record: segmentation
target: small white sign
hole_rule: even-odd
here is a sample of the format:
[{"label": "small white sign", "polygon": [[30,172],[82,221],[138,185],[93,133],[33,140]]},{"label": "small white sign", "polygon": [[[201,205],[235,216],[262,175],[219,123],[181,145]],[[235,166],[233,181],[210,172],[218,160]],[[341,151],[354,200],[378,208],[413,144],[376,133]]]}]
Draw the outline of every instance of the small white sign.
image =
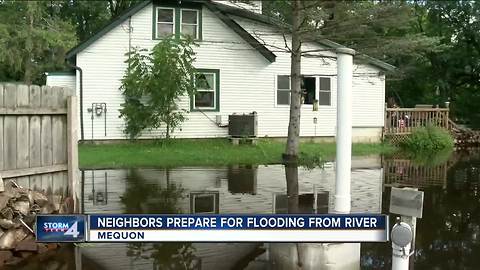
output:
[{"label": "small white sign", "polygon": [[422,218],[423,210],[424,191],[419,191],[415,189],[409,188],[398,188],[392,187],[391,191],[390,206],[390,213],[406,216],[414,217],[418,218]]}]

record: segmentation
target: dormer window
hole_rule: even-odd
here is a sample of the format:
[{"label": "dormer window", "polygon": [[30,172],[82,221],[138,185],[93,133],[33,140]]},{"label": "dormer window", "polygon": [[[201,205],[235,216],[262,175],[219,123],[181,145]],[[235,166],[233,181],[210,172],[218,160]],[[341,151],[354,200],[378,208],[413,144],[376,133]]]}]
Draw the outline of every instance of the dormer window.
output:
[{"label": "dormer window", "polygon": [[190,4],[187,8],[170,6],[162,7],[158,6],[154,7],[152,37],[154,39],[162,39],[173,35],[177,38],[184,36],[188,36],[197,41],[202,39],[202,17],[201,6],[196,5],[190,6]]},{"label": "dormer window", "polygon": [[156,33],[156,37],[158,38],[162,38],[175,34],[175,9],[171,8],[157,8],[157,14]]},{"label": "dormer window", "polygon": [[185,9],[181,9],[181,34],[190,36],[194,39],[198,39],[199,25],[199,11],[197,10]]}]

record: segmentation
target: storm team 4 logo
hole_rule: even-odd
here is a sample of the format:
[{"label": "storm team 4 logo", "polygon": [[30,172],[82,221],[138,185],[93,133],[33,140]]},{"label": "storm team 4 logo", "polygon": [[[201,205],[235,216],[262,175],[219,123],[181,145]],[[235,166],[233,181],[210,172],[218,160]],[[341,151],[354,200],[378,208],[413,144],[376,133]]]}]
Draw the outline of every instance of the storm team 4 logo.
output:
[{"label": "storm team 4 logo", "polygon": [[86,234],[86,221],[84,215],[37,215],[37,220],[35,229],[36,233],[36,237],[38,242],[84,242]]},{"label": "storm team 4 logo", "polygon": [[79,234],[78,229],[78,223],[76,220],[70,227],[68,223],[60,222],[50,222],[44,223],[44,227],[43,228],[44,232],[48,233],[49,232],[64,232],[64,235],[71,236],[74,238],[77,238]]}]

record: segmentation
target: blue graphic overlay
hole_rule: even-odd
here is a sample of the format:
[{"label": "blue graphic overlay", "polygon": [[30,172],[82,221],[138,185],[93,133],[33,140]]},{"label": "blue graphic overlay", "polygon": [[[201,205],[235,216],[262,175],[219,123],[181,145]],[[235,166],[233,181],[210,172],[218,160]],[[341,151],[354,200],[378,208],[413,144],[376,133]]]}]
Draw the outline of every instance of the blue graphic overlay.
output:
[{"label": "blue graphic overlay", "polygon": [[385,215],[274,215],[236,215],[229,214],[225,215],[89,215],[89,229],[92,230],[273,230],[277,229],[286,230],[386,230],[387,226],[387,220]]},{"label": "blue graphic overlay", "polygon": [[36,238],[38,242],[85,242],[86,229],[85,216],[81,215],[38,215],[36,225]]}]

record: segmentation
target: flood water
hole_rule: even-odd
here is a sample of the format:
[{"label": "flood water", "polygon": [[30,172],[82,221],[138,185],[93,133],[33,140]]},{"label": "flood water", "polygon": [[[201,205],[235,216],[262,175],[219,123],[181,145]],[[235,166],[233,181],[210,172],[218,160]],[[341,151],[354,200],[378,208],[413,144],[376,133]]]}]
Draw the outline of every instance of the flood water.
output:
[{"label": "flood water", "polygon": [[[368,157],[354,158],[352,164],[352,213],[389,213],[390,187],[415,187],[425,192],[423,218],[417,220],[417,232],[415,244],[415,256],[410,269],[480,269],[480,151],[455,153],[447,160],[439,161],[432,157],[421,162],[399,157]],[[252,165],[211,168],[193,167],[163,169],[83,170],[82,175],[84,183],[82,192],[84,213],[89,213],[286,213],[288,206],[284,165]],[[391,243],[362,243],[357,253],[358,246],[331,245],[321,256],[314,252],[323,246],[311,244],[307,253],[298,256],[296,244],[233,243],[159,243],[154,244],[85,244],[79,248],[65,247],[54,254],[32,259],[15,269],[155,269],[297,269],[297,258],[303,261],[305,269],[320,269],[319,258],[323,258],[331,269],[337,269],[347,259],[354,263],[346,269],[389,269],[391,265]],[[298,168],[299,211],[303,213],[330,213],[333,209],[333,197],[335,184],[334,163],[326,163],[324,167],[311,170]],[[396,216],[390,215],[392,225]]]}]

